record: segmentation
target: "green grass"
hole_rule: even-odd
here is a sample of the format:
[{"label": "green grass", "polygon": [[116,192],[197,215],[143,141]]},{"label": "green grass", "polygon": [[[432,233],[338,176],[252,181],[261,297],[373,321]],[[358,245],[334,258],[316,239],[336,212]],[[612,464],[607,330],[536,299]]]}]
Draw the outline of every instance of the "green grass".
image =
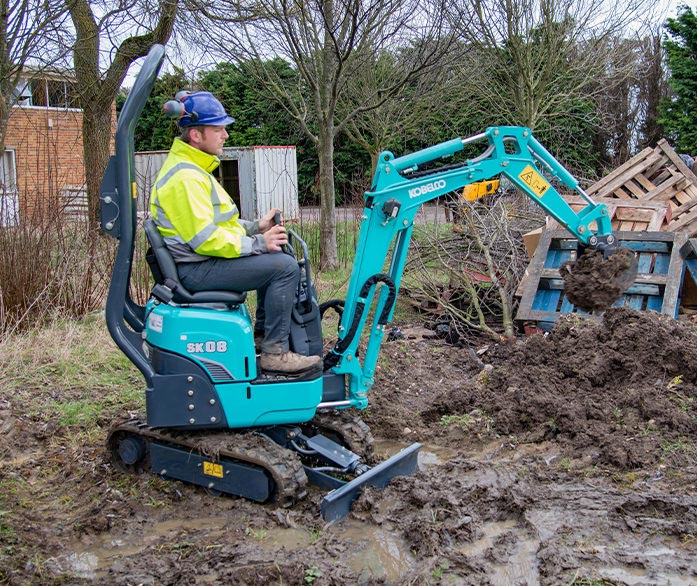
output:
[{"label": "green grass", "polygon": [[664,456],[669,456],[678,454],[687,455],[697,455],[697,445],[686,437],[680,437],[672,441],[664,440],[662,443],[661,448]]},{"label": "green grass", "polygon": [[464,428],[462,429],[467,429],[474,421],[473,417],[464,413],[463,415],[443,415],[439,421],[440,425],[445,426],[455,425]]},{"label": "green grass", "polygon": [[142,376],[111,340],[102,316],[77,320],[58,320],[47,326],[11,336],[0,344],[0,376],[3,380],[5,389],[12,398],[13,407],[32,417],[42,420],[58,419],[61,426],[95,426],[100,417],[141,408],[144,404]]}]

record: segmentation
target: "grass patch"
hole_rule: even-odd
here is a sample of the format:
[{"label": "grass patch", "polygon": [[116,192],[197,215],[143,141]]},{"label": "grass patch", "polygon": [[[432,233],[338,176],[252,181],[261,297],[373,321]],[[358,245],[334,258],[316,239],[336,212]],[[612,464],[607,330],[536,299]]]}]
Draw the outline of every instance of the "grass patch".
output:
[{"label": "grass patch", "polygon": [[0,374],[15,411],[21,409],[23,415],[44,420],[57,419],[62,426],[93,426],[101,416],[119,411],[139,409],[144,406],[143,384],[141,375],[111,340],[102,316],[91,316],[82,320],[57,320],[47,326],[12,335],[0,343]]},{"label": "grass patch", "polygon": [[689,439],[685,437],[680,437],[671,441],[667,440],[663,440],[661,447],[664,456],[669,457],[677,455],[686,455],[697,456],[697,446]]},{"label": "grass patch", "polygon": [[474,418],[472,416],[465,414],[461,415],[443,415],[439,421],[440,425],[444,426],[448,426],[455,425],[460,427],[466,429],[474,422]]}]

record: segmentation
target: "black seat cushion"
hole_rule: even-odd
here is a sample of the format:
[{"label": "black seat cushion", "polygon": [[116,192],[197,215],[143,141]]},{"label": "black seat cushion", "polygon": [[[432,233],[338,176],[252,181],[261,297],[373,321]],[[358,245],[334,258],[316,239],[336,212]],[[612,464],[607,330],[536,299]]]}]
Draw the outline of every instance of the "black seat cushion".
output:
[{"label": "black seat cushion", "polygon": [[182,304],[201,303],[212,303],[219,302],[238,305],[244,302],[246,298],[246,292],[226,291],[204,291],[190,292],[180,282],[175,262],[167,248],[164,240],[152,218],[146,218],[143,223],[144,230],[150,245],[150,249],[145,255],[156,283],[167,285],[174,293],[174,302]]}]

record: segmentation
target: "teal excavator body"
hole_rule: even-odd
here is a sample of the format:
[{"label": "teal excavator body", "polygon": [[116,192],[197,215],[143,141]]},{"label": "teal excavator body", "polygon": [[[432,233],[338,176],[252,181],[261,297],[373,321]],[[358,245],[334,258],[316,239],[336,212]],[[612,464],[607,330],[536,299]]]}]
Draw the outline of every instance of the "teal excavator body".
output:
[{"label": "teal excavator body", "polygon": [[[251,319],[243,292],[188,292],[178,280],[175,265],[151,220],[142,223],[150,244],[149,256],[155,282],[150,299],[144,307],[131,299],[130,288],[138,221],[133,140],[135,125],[154,84],[164,56],[164,48],[156,45],[147,57],[119,117],[115,151],[103,180],[101,199],[101,228],[119,241],[106,308],[106,320],[112,338],[144,376],[147,416],[117,423],[107,441],[117,463],[128,469],[141,469],[206,487],[211,491],[288,505],[305,495],[307,481],[329,490],[320,507],[326,520],[341,519],[364,486],[384,486],[392,477],[415,472],[420,444],[415,443],[381,463],[373,464],[372,436],[354,410],[367,407],[380,346],[393,313],[417,211],[425,203],[474,182],[505,175],[587,247],[611,250],[615,245],[606,208],[585,196],[578,183],[524,127],[494,127],[472,138],[456,139],[398,158],[388,151],[380,156],[371,190],[367,192],[354,264],[345,300],[318,304],[307,248],[299,235],[291,229],[288,250],[298,261],[302,275],[295,302],[290,342],[294,352],[323,355],[322,313],[330,306],[341,312],[338,340],[324,358],[324,370],[295,377],[267,376],[258,366]],[[452,156],[475,142],[483,145],[481,155],[456,165],[427,169],[428,164]],[[583,196],[588,206],[575,213],[553,187],[551,176]],[[359,357],[358,344],[367,335],[365,350]]]}]

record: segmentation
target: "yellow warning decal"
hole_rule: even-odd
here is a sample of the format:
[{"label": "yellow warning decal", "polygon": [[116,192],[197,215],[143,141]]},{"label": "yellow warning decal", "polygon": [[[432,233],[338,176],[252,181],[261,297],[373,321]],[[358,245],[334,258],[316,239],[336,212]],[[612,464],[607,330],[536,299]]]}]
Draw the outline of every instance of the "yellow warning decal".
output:
[{"label": "yellow warning decal", "polygon": [[519,177],[523,183],[527,185],[538,197],[542,197],[546,191],[550,188],[550,184],[530,165],[527,165],[519,175]]},{"label": "yellow warning decal", "polygon": [[221,464],[217,464],[212,462],[204,461],[203,464],[203,472],[205,475],[212,476],[218,478],[223,478],[223,467]]}]

